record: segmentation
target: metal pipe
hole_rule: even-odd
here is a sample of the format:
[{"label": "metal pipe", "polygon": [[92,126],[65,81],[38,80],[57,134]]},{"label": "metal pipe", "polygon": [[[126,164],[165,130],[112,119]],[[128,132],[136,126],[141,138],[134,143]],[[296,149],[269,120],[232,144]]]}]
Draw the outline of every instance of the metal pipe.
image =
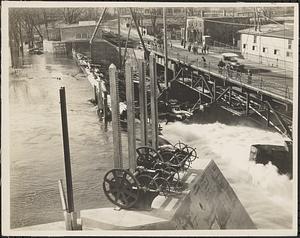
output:
[{"label": "metal pipe", "polygon": [[132,8],[129,8],[133,19],[136,27],[137,29],[138,34],[142,44],[144,50],[146,54],[145,53],[146,57],[144,58],[148,59],[148,51],[145,45],[144,41],[140,32],[139,26],[137,22],[133,11]]},{"label": "metal pipe", "polygon": [[71,169],[70,154],[69,141],[68,130],[67,113],[66,100],[65,91],[65,87],[61,87],[59,91],[60,93],[60,97],[61,117],[62,126],[63,142],[64,154],[65,172],[66,178],[67,198],[67,203],[68,211],[69,213],[74,211],[73,191],[72,182],[72,174]]}]

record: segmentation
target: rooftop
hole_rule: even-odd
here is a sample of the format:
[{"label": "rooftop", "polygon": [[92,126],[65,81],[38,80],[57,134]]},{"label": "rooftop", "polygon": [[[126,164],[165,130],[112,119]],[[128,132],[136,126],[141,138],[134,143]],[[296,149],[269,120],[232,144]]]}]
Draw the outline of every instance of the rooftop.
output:
[{"label": "rooftop", "polygon": [[262,25],[259,32],[257,29],[256,31],[254,27],[253,27],[245,29],[239,31],[239,33],[243,34],[258,35],[266,36],[271,37],[289,39],[293,39],[294,37],[293,25],[287,24],[283,25],[277,24],[269,24],[267,25]]},{"label": "rooftop", "polygon": [[96,26],[96,22],[94,21],[79,21],[79,23],[71,24],[63,24],[59,25],[59,28],[68,28],[81,27],[92,26]]}]

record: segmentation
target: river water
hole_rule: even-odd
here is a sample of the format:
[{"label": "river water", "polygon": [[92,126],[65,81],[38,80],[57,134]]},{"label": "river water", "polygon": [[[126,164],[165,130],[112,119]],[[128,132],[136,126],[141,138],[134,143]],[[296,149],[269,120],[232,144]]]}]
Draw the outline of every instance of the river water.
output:
[{"label": "river water", "polygon": [[[102,192],[102,179],[106,171],[112,168],[113,163],[112,159],[113,153],[111,124],[106,128],[99,120],[96,113],[96,108],[87,100],[93,97],[93,90],[72,59],[60,58],[49,55],[33,55],[25,58],[25,66],[22,72],[10,75],[10,168],[11,224],[12,228],[63,220],[63,215],[60,202],[57,183],[58,179],[64,179],[64,170],[59,99],[59,88],[65,85],[66,91],[74,192],[75,210],[112,206]],[[231,126],[219,123],[203,124],[185,124],[177,122],[163,125],[163,132],[166,138],[175,143],[179,140],[197,148],[199,158],[214,159],[230,183],[258,228],[272,228],[276,229],[291,228],[292,224],[292,182],[284,175],[279,175],[275,167],[270,164],[265,166],[255,164],[248,161],[250,145],[259,143],[283,145],[285,139],[277,133],[270,132],[245,126]],[[126,160],[127,142],[125,131],[122,136],[124,160]]]}]

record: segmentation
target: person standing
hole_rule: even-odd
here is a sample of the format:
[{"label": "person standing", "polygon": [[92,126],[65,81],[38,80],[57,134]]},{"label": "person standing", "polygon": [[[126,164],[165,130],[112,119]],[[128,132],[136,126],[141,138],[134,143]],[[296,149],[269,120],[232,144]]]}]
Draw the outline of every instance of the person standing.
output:
[{"label": "person standing", "polygon": [[249,69],[248,72],[248,82],[246,83],[251,84],[252,82],[252,73]]}]

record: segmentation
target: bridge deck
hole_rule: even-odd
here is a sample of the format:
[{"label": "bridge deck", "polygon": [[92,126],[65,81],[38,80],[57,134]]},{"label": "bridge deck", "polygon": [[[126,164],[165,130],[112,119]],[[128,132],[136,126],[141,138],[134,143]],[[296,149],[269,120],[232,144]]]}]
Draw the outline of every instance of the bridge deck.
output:
[{"label": "bridge deck", "polygon": [[[245,73],[238,73],[235,71],[228,71],[224,69],[223,71],[219,71],[217,66],[219,59],[215,57],[204,55],[204,56],[208,62],[208,57],[210,61],[205,64],[201,61],[201,55],[194,55],[187,51],[176,48],[176,50],[169,50],[168,58],[171,62],[180,63],[186,65],[190,67],[194,70],[203,72],[227,81],[238,86],[246,88],[259,94],[265,95],[289,104],[293,104],[292,97],[292,93],[293,89],[292,83],[292,79],[290,76],[282,75],[273,72],[254,74],[252,76],[251,85],[248,81],[248,75]],[[164,57],[164,55],[161,51],[152,50],[153,53],[160,57]]]}]

